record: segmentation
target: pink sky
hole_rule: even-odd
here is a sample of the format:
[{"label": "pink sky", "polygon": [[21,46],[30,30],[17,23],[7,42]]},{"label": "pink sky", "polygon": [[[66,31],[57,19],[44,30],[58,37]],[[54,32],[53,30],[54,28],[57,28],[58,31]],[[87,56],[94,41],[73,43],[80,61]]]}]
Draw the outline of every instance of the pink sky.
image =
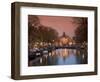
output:
[{"label": "pink sky", "polygon": [[77,25],[74,24],[76,23],[72,23],[74,17],[70,17],[58,16],[38,16],[40,20],[40,23],[45,26],[51,27],[56,30],[59,34],[60,36],[64,33],[63,32],[67,33],[65,34],[71,37],[75,36],[74,35],[74,32],[77,26]]}]

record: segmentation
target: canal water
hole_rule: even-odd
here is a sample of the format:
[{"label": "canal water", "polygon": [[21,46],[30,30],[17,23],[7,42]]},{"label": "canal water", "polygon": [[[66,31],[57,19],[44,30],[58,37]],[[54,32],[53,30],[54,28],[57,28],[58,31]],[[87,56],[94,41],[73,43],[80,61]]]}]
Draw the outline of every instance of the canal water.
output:
[{"label": "canal water", "polygon": [[58,50],[53,50],[53,51],[49,53],[45,53],[42,57],[38,57],[34,59],[29,61],[28,65],[31,66],[43,66],[58,65],[67,65],[82,64],[87,64],[87,51],[83,49],[79,50],[73,49],[56,49]]}]

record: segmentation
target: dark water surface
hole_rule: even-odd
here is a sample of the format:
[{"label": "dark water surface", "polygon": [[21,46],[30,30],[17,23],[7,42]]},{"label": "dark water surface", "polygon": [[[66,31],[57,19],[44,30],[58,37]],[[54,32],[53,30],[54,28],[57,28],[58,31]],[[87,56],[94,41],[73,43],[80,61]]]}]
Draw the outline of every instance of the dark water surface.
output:
[{"label": "dark water surface", "polygon": [[49,53],[45,53],[42,57],[38,57],[34,59],[29,61],[29,66],[40,66],[55,65],[66,65],[81,64],[87,64],[87,51],[86,50],[82,50],[81,48],[81,50],[71,49],[59,49],[55,50]]}]

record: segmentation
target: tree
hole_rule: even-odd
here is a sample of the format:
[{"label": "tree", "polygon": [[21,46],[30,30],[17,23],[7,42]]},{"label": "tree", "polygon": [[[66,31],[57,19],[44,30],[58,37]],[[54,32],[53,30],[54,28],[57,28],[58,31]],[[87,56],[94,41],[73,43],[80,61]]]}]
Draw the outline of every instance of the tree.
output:
[{"label": "tree", "polygon": [[87,36],[88,32],[87,34],[88,30],[88,27],[87,29],[88,25],[87,26],[88,22],[87,24],[87,18],[75,18],[74,21],[75,24],[77,24],[77,27],[75,31],[75,34],[74,38],[77,43],[83,43],[84,41],[87,42],[88,34]]},{"label": "tree", "polygon": [[37,36],[39,41],[42,42],[40,41],[45,42],[52,42],[52,40],[56,39],[58,36],[58,32],[55,30],[53,28],[41,25],[38,29]]},{"label": "tree", "polygon": [[40,21],[38,17],[35,15],[29,15],[28,18],[28,24],[30,24],[32,26],[38,27],[40,25]]},{"label": "tree", "polygon": [[33,15],[32,16],[30,15],[29,14],[28,21],[29,19],[28,24],[28,41],[29,47],[33,45],[34,45],[35,42],[39,42],[38,43],[43,42],[47,42],[48,43],[53,41],[51,40],[55,40],[58,36],[58,32],[54,29],[52,27],[48,27],[40,24],[40,21],[38,17]]},{"label": "tree", "polygon": [[47,33],[48,37],[47,35],[47,40],[48,42],[52,42],[52,40],[54,40],[58,38],[58,32],[52,28],[49,27],[47,30],[49,31]]}]

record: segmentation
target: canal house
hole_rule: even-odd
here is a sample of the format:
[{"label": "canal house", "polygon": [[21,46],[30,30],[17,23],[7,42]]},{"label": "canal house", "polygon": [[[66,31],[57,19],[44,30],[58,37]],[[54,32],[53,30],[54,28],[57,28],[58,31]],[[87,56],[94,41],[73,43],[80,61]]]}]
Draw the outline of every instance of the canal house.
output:
[{"label": "canal house", "polygon": [[61,36],[57,39],[54,41],[54,45],[57,46],[68,46],[74,44],[75,42],[72,38],[65,34],[65,32],[63,32],[62,36]]}]

